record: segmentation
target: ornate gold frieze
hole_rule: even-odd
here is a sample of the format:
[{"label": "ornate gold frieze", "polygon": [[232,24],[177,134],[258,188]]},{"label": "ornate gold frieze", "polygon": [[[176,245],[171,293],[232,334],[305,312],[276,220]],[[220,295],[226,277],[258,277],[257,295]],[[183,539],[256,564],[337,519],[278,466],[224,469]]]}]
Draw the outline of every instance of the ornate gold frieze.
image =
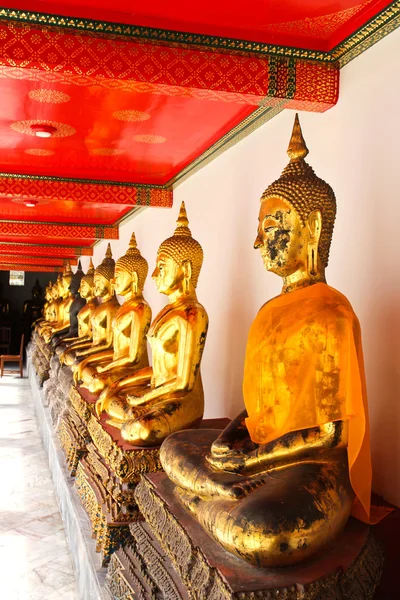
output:
[{"label": "ornate gold frieze", "polygon": [[159,448],[143,448],[123,450],[103,426],[96,417],[92,416],[87,425],[89,433],[100,454],[110,466],[116,476],[124,480],[135,482],[139,481],[141,473],[156,472],[162,470],[161,464],[159,458]]}]

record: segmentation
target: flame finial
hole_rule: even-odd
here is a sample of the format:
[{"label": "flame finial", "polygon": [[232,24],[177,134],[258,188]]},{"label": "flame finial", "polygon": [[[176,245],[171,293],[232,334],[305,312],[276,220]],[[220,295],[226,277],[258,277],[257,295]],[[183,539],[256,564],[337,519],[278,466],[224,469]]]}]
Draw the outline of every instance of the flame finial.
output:
[{"label": "flame finial", "polygon": [[111,245],[112,244],[108,243],[107,248],[105,255],[105,258],[112,258],[112,254]]},{"label": "flame finial", "polygon": [[304,140],[299,120],[298,113],[296,113],[291,137],[287,152],[288,155],[291,161],[298,161],[304,159],[308,155],[309,151]]},{"label": "flame finial", "polygon": [[178,235],[187,236],[192,236],[191,231],[189,228],[189,223],[187,215],[184,201],[182,201],[177,221],[177,226],[174,233],[174,236]]},{"label": "flame finial", "polygon": [[131,238],[130,240],[129,247],[135,249],[137,248],[137,244],[136,237],[134,232],[132,232]]},{"label": "flame finial", "polygon": [[87,275],[93,275],[95,270],[93,262],[91,256],[90,258],[89,265],[87,273]]}]

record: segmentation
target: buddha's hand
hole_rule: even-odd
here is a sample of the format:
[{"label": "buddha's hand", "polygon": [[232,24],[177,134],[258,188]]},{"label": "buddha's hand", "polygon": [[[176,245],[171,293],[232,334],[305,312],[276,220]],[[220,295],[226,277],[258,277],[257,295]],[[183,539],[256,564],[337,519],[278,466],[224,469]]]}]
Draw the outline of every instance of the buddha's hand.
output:
[{"label": "buddha's hand", "polygon": [[232,444],[229,439],[228,439],[221,434],[211,445],[211,456],[218,457],[225,456],[232,452]]},{"label": "buddha's hand", "polygon": [[146,395],[140,396],[136,396],[128,393],[127,397],[127,401],[129,405],[129,406],[133,407],[145,404],[147,402],[145,396]]},{"label": "buddha's hand", "polygon": [[245,456],[241,453],[236,452],[232,452],[223,456],[217,456],[213,454],[206,455],[206,460],[216,469],[234,473],[241,473],[246,466],[245,461]]},{"label": "buddha's hand", "polygon": [[107,410],[110,398],[117,393],[118,389],[118,383],[114,382],[101,392],[97,401],[96,400],[95,409],[96,413],[99,418],[103,412]]},{"label": "buddha's hand", "polygon": [[78,385],[80,380],[81,380],[81,373],[82,375],[81,369],[79,364],[73,374],[73,378],[75,385]]}]

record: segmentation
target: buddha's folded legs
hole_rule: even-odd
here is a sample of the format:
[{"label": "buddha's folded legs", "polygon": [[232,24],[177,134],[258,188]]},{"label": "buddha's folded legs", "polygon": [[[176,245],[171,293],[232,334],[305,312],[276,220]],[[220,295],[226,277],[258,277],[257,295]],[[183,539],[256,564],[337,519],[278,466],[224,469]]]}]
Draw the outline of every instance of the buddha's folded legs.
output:
[{"label": "buddha's folded legs", "polygon": [[[288,465],[282,465],[251,478],[217,471],[206,461],[205,456],[217,431],[178,432],[166,440],[161,448],[161,460],[167,475],[177,484],[176,493],[182,503],[212,536],[229,551],[258,566],[282,566],[298,562],[313,554],[336,537],[345,524],[350,515],[353,499],[353,493],[349,481],[346,449],[331,452],[325,456],[322,452],[311,459]],[[237,500],[229,496],[229,489],[237,491]]]}]

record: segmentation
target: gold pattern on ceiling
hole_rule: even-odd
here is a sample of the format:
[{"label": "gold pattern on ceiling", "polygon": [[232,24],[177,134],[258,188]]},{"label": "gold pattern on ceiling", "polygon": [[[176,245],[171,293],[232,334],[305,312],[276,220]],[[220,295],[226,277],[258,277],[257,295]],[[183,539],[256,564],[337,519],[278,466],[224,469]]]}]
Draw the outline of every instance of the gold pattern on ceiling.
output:
[{"label": "gold pattern on ceiling", "polygon": [[104,148],[96,148],[91,151],[91,153],[100,156],[116,156],[120,155],[124,153],[124,149]]},{"label": "gold pattern on ceiling", "polygon": [[32,90],[28,93],[29,98],[36,101],[43,103],[58,104],[69,102],[71,98],[68,94],[60,91],[49,89],[38,89]]},{"label": "gold pattern on ceiling", "polygon": [[142,111],[134,110],[118,110],[113,113],[113,117],[117,119],[122,121],[135,122],[145,121],[150,119],[150,114]]},{"label": "gold pattern on ceiling", "polygon": [[133,137],[134,141],[143,143],[154,144],[160,144],[165,142],[167,138],[158,135],[146,134],[139,134],[141,135],[136,135]]},{"label": "gold pattern on ceiling", "polygon": [[307,18],[300,20],[277,23],[264,26],[263,30],[273,33],[282,33],[286,34],[291,33],[303,36],[309,36],[312,38],[319,37],[323,37],[327,35],[331,35],[347,22],[350,19],[354,17],[368,6],[374,0],[367,0],[367,1],[348,9],[312,18]]},{"label": "gold pattern on ceiling", "polygon": [[55,154],[56,153],[52,150],[40,148],[27,148],[29,149],[25,149],[25,153],[30,155],[37,156],[50,156]]},{"label": "gold pattern on ceiling", "polygon": [[61,123],[56,121],[48,120],[32,119],[30,120],[18,121],[11,123],[10,127],[14,130],[18,132],[23,134],[35,136],[35,130],[31,128],[34,125],[45,125],[50,126],[55,128],[56,130],[52,135],[53,138],[58,137],[66,137],[74,135],[76,131],[73,127],[67,124]]}]

